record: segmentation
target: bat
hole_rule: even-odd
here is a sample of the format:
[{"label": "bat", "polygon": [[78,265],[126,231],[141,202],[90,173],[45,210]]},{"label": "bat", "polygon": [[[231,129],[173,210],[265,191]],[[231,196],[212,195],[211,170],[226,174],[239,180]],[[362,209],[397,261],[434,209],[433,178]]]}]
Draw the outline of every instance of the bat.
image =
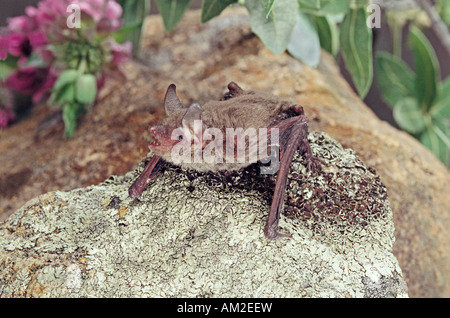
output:
[{"label": "bat", "polygon": [[182,104],[176,93],[176,87],[173,83],[167,89],[164,100],[166,116],[155,126],[148,128],[154,139],[149,145],[149,149],[155,154],[150,158],[146,158],[147,164],[142,172],[129,188],[129,195],[135,199],[139,198],[145,187],[154,176],[164,161],[199,171],[235,171],[244,168],[257,161],[271,164],[271,168],[261,167],[261,173],[277,173],[273,198],[264,233],[269,240],[292,235],[278,232],[279,217],[283,210],[288,173],[294,154],[298,150],[305,160],[306,168],[314,173],[319,172],[322,168],[322,161],[314,157],[307,139],[308,133],[308,120],[302,106],[279,98],[266,92],[250,90],[244,90],[234,82],[229,82],[227,91],[220,100],[210,101],[202,105],[194,103],[187,107]]}]

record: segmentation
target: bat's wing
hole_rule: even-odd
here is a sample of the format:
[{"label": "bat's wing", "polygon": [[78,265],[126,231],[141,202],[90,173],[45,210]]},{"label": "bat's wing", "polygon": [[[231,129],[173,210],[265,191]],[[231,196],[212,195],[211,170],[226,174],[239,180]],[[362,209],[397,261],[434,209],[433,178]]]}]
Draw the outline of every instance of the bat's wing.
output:
[{"label": "bat's wing", "polygon": [[159,166],[158,164],[161,163],[161,156],[153,156],[149,161],[142,172],[139,176],[130,187],[128,191],[130,196],[135,199],[139,198],[145,187],[158,170]]},{"label": "bat's wing", "polygon": [[280,161],[271,208],[266,226],[264,230],[266,237],[273,239],[279,237],[290,236],[290,234],[283,234],[278,232],[278,224],[280,215],[283,210],[286,188],[288,174],[291,163],[296,150],[300,150],[306,161],[306,167],[314,172],[321,169],[320,160],[313,157],[307,138],[308,134],[308,120],[300,106],[296,105],[294,109],[299,115],[283,120],[271,128],[279,128],[280,157]]}]

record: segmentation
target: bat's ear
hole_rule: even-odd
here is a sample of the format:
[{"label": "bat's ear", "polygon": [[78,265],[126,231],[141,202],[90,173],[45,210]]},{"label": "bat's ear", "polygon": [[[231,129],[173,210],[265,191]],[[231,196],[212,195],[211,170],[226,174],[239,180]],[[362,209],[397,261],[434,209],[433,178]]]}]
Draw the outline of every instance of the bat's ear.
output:
[{"label": "bat's ear", "polygon": [[232,81],[227,86],[230,92],[233,96],[238,95],[243,92],[243,90],[239,85]]},{"label": "bat's ear", "polygon": [[202,107],[197,103],[192,103],[188,108],[184,116],[183,117],[182,122],[183,128],[186,128],[193,132],[194,136],[194,141],[199,140],[202,135],[202,126],[201,122],[202,118]]},{"label": "bat's ear", "polygon": [[224,94],[224,95],[221,99],[221,101],[227,100],[237,96],[243,93],[243,91],[241,87],[239,87],[239,85],[232,81],[227,86],[229,90],[228,92]]},{"label": "bat's ear", "polygon": [[176,88],[175,84],[171,84],[167,89],[164,101],[164,105],[166,114],[168,115],[172,113],[176,110],[184,108],[176,93]]}]

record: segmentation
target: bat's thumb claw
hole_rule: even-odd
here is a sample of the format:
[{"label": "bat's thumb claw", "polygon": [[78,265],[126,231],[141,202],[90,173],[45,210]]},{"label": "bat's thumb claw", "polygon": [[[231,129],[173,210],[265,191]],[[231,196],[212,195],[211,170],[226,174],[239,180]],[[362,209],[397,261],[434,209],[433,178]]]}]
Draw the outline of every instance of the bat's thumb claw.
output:
[{"label": "bat's thumb claw", "polygon": [[317,173],[321,171],[322,169],[322,167],[323,161],[317,158],[312,158],[310,159],[309,159],[306,165],[307,169],[313,173]]}]

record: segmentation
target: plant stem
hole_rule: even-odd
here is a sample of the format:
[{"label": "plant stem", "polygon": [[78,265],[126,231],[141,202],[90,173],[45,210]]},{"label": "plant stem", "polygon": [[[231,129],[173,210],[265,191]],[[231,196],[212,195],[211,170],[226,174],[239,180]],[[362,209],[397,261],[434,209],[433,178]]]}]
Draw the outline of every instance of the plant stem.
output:
[{"label": "plant stem", "polygon": [[403,25],[397,21],[394,21],[394,23],[392,27],[393,47],[393,55],[397,56],[397,57],[401,58],[402,46],[402,33]]},{"label": "plant stem", "polygon": [[80,75],[83,74],[84,74],[86,67],[87,63],[86,61],[86,57],[83,57],[80,62],[78,66],[78,70]]}]

